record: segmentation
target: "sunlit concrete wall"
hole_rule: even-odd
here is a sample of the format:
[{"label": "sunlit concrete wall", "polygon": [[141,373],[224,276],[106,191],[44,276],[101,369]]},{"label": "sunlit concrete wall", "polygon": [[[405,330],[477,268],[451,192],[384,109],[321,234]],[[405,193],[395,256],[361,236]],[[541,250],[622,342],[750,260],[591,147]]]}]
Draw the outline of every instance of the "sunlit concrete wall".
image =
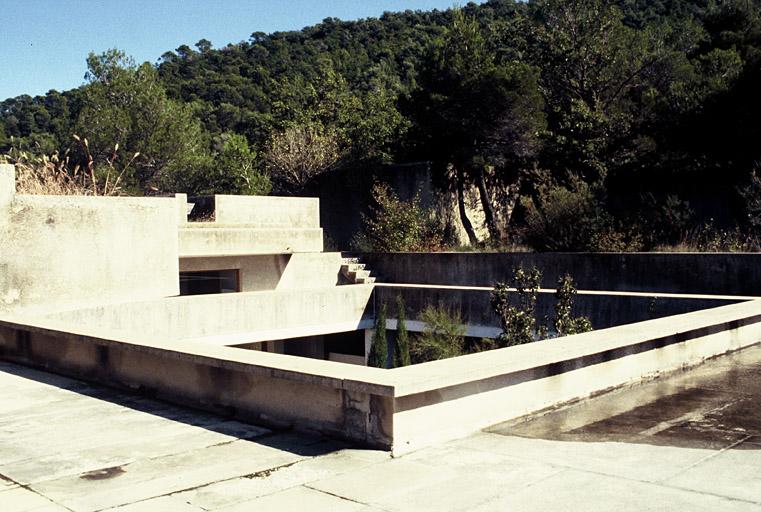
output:
[{"label": "sunlit concrete wall", "polygon": [[631,385],[664,373],[696,365],[706,359],[761,342],[761,300],[741,303],[618,327],[392,370],[395,390],[394,452],[402,453],[442,441],[464,436],[496,423],[516,418],[624,385]]},{"label": "sunlit concrete wall", "polygon": [[251,227],[270,228],[320,228],[319,211],[319,198],[304,198],[265,196],[249,196],[215,195],[215,222],[222,225],[229,224],[243,224]]},{"label": "sunlit concrete wall", "polygon": [[340,253],[296,253],[290,254],[251,255],[239,256],[180,258],[180,271],[185,272],[236,269],[240,271],[240,292],[263,290],[284,289],[304,289],[337,286],[342,260]]},{"label": "sunlit concrete wall", "polygon": [[0,359],[38,367],[81,379],[99,382],[174,402],[277,428],[313,431],[375,447],[389,449],[392,443],[393,389],[384,383],[384,370],[256,351],[214,346],[206,343],[182,342],[167,348],[147,340],[124,339],[92,330],[87,332],[44,322],[20,325],[0,320]]},{"label": "sunlit concrete wall", "polygon": [[605,391],[700,363],[705,359],[761,342],[761,301],[752,301],[693,313],[445,360],[387,370],[217,346],[211,343],[185,340],[166,345],[149,336],[131,336],[77,323],[42,318],[24,322],[0,320],[0,359],[31,365],[85,379],[136,390],[174,402],[220,412],[267,425],[316,431],[401,453],[473,433],[485,427]]},{"label": "sunlit concrete wall", "polygon": [[74,309],[101,303],[120,302],[178,295],[177,202],[172,198],[132,198],[16,195],[13,166],[0,166],[0,313],[48,311],[59,309]]},{"label": "sunlit concrete wall", "polygon": [[164,343],[190,338],[221,345],[229,345],[348,331],[358,328],[364,316],[372,291],[372,285],[351,285],[326,288],[283,290],[189,296],[102,306],[54,314],[47,317],[74,326],[102,329]]}]

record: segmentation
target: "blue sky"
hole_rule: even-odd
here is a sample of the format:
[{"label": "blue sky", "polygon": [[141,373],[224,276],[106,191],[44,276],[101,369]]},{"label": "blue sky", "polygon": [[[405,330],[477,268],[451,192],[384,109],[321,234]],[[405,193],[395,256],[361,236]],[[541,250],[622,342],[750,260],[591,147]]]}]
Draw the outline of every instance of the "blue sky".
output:
[{"label": "blue sky", "polygon": [[0,0],[2,23],[0,43],[0,58],[3,68],[0,78],[0,100],[22,94],[43,94],[51,89],[65,90],[81,85],[86,68],[85,59],[89,51],[101,52],[113,47],[124,50],[139,62],[155,62],[164,51],[172,50],[183,44],[193,45],[201,38],[209,39],[217,47],[247,39],[254,31],[269,32],[299,29],[319,22],[328,16],[346,20],[379,16],[386,11],[445,9],[454,6],[457,0],[206,0]]}]

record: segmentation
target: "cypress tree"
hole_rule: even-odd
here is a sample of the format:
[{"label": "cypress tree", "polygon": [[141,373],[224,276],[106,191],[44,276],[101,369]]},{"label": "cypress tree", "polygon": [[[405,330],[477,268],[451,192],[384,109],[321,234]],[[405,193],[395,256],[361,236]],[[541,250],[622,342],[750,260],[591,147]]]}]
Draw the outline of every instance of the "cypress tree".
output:
[{"label": "cypress tree", "polygon": [[402,296],[398,294],[397,299],[397,319],[398,319],[395,345],[394,350],[394,367],[401,367],[410,365],[410,355],[409,338],[405,320],[405,305]]},{"label": "cypress tree", "polygon": [[368,366],[382,368],[386,368],[387,364],[387,355],[388,351],[386,333],[386,304],[382,302],[379,313],[376,317],[374,332],[371,343],[370,352],[368,356]]}]

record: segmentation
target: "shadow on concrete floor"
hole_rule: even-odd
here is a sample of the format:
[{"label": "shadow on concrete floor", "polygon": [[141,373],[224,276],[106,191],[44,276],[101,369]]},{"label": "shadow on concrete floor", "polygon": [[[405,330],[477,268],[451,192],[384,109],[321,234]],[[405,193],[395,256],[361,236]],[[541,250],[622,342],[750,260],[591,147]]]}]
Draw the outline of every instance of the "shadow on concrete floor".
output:
[{"label": "shadow on concrete floor", "polygon": [[99,384],[92,384],[43,370],[0,361],[0,371],[67,391],[166,419],[244,440],[307,457],[323,455],[343,449],[352,445],[316,434],[291,431],[290,429],[255,426],[236,419],[233,414],[211,413],[190,407],[171,404],[140,390],[129,392]]}]

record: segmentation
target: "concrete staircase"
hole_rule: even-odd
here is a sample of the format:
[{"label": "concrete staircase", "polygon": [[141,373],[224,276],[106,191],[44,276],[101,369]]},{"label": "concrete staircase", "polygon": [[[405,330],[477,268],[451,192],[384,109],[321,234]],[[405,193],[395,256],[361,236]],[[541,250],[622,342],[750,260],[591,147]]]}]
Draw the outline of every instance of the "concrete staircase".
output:
[{"label": "concrete staircase", "polygon": [[370,284],[374,283],[376,278],[371,275],[371,271],[367,269],[365,264],[360,262],[359,258],[344,256],[342,259],[342,263],[340,272],[343,279],[343,284]]}]

